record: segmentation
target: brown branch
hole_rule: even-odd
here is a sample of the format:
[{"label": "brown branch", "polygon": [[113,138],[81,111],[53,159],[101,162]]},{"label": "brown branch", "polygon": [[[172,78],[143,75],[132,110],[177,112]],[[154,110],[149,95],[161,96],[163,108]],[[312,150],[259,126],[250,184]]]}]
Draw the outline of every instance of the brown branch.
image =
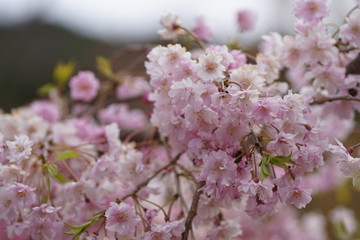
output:
[{"label": "brown branch", "polygon": [[358,143],[348,148],[347,151],[349,154],[352,154],[354,150],[360,146],[360,143]]},{"label": "brown branch", "polygon": [[338,97],[326,98],[318,100],[315,100],[309,104],[311,105],[315,105],[322,104],[327,102],[340,101],[355,101],[360,102],[360,98],[351,97],[347,96],[342,96]]},{"label": "brown branch", "polygon": [[167,164],[161,168],[159,169],[151,176],[145,181],[137,186],[132,192],[126,195],[120,199],[118,199],[117,198],[116,203],[120,203],[121,202],[127,198],[136,194],[145,186],[154,178],[161,172],[177,162],[180,157],[182,154],[183,153],[179,153],[176,157]]},{"label": "brown branch", "polygon": [[101,93],[100,93],[98,98],[96,102],[94,103],[93,108],[89,109],[87,113],[85,111],[85,114],[92,115],[94,115],[98,110],[102,108],[104,104],[105,104],[108,97],[115,88],[116,86],[114,82],[115,81],[110,81],[107,86],[105,86]]},{"label": "brown branch", "polygon": [[193,197],[192,204],[185,223],[185,230],[182,234],[182,240],[187,240],[188,238],[189,232],[192,227],[192,222],[194,218],[197,214],[198,202],[199,204],[200,197],[203,191],[199,189],[201,189],[205,184],[205,181],[200,181],[197,185],[196,191]]}]

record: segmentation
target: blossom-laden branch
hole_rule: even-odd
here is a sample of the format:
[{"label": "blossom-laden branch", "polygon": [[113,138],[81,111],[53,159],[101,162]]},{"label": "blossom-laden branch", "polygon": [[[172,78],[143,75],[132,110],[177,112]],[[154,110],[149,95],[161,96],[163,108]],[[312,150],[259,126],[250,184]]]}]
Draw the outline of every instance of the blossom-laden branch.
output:
[{"label": "blossom-laden branch", "polygon": [[[183,153],[182,151],[181,153],[177,154],[169,163],[164,166],[160,168],[152,175],[143,182],[136,187],[132,192],[115,201],[118,205],[119,204],[129,197],[135,196],[143,187],[147,186],[152,179],[153,179],[160,173],[176,163],[179,159]],[[82,233],[89,227],[96,223],[96,222],[104,217],[106,212],[108,208],[105,209],[97,213],[87,222],[79,226],[74,226],[70,224],[66,223],[67,226],[74,229],[74,231],[68,232],[66,233],[70,235],[75,235],[73,239],[78,239],[81,234]]]}]

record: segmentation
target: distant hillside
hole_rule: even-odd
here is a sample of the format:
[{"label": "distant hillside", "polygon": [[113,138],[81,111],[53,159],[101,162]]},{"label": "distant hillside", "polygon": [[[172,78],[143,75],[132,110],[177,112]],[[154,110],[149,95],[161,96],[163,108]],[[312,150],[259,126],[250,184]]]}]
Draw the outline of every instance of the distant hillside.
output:
[{"label": "distant hillside", "polygon": [[23,105],[36,97],[36,89],[43,84],[51,80],[53,68],[57,62],[72,59],[78,62],[77,69],[87,69],[94,70],[95,61],[95,57],[99,55],[105,56],[109,56],[121,46],[114,46],[79,36],[59,27],[37,22],[33,22],[25,25],[17,26],[13,28],[0,28],[0,108],[7,111],[13,107]]}]

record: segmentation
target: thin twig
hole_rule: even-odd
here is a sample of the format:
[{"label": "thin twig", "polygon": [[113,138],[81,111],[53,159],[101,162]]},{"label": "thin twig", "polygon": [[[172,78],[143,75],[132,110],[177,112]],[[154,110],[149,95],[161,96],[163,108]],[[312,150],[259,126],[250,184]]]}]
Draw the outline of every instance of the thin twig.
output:
[{"label": "thin twig", "polygon": [[[116,86],[114,82],[113,81],[109,81],[107,86],[105,87],[104,88],[102,92],[99,96],[99,97],[96,102],[92,105],[89,105],[94,107],[86,110],[88,110],[87,114],[90,116],[94,115],[98,110],[102,108],[104,104],[105,104],[108,97],[114,89]],[[85,113],[86,115],[86,112]]]},{"label": "thin twig", "polygon": [[[345,20],[350,17],[350,15],[359,7],[356,6],[354,7],[349,11],[345,17]],[[332,36],[333,38],[339,33],[340,29],[339,27],[333,34]]]},{"label": "thin twig", "polygon": [[73,180],[76,182],[78,181],[77,177],[76,177],[74,172],[72,170],[67,163],[65,159],[62,161],[61,162],[62,164],[68,172]]},{"label": "thin twig", "polygon": [[197,214],[198,202],[199,204],[200,197],[203,191],[199,189],[201,189],[205,184],[205,181],[200,181],[197,186],[195,194],[194,194],[190,210],[187,217],[185,224],[185,230],[182,234],[182,240],[187,240],[190,230],[192,227],[192,222],[194,218]]},{"label": "thin twig", "polygon": [[256,57],[251,54],[246,52],[242,52],[245,56],[246,54],[246,57],[250,59],[256,63]]},{"label": "thin twig", "polygon": [[145,181],[137,186],[132,192],[126,195],[120,199],[117,199],[116,202],[119,203],[126,199],[127,198],[136,194],[145,186],[154,178],[161,172],[177,162],[180,157],[182,154],[183,153],[179,153],[174,159],[164,166],[156,171],[156,172]]},{"label": "thin twig", "polygon": [[341,97],[336,97],[326,98],[318,100],[315,100],[309,104],[311,105],[315,105],[322,104],[327,102],[340,101],[355,101],[360,102],[360,98],[351,97],[347,96],[339,96]]},{"label": "thin twig", "polygon": [[143,131],[144,131],[151,128],[152,127],[146,126],[144,127],[142,127],[133,131],[130,133],[129,134],[124,141],[124,143],[128,143],[131,139]]},{"label": "thin twig", "polygon": [[189,212],[189,209],[184,198],[182,194],[180,182],[179,175],[176,169],[177,168],[174,168],[175,176],[176,185],[174,186],[176,186],[176,190],[179,196],[181,205],[182,205],[186,212]]},{"label": "thin twig", "polygon": [[170,219],[168,215],[162,206],[159,205],[153,202],[140,197],[138,197],[139,199],[153,205],[157,207],[162,211],[164,215],[165,221],[170,221]]},{"label": "thin twig", "polygon": [[347,151],[349,154],[352,154],[354,150],[360,146],[360,143],[358,143],[348,148]]},{"label": "thin twig", "polygon": [[200,47],[205,50],[206,48],[202,41],[194,34],[189,30],[188,29],[184,27],[179,27],[182,29],[191,36]]}]

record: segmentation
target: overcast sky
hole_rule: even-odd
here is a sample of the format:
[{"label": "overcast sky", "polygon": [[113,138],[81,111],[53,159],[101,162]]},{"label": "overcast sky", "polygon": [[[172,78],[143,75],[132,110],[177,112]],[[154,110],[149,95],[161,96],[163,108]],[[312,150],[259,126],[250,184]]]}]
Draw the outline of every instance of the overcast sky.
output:
[{"label": "overcast sky", "polygon": [[[160,28],[159,21],[159,16],[170,11],[179,15],[185,26],[192,27],[197,16],[204,16],[214,33],[213,42],[225,43],[234,38],[240,39],[244,42],[256,41],[263,34],[272,31],[291,33],[293,20],[292,13],[293,0],[168,0],[49,0],[0,0],[0,25],[11,26],[25,22],[30,19],[36,17],[50,23],[63,26],[73,31],[86,36],[111,42],[124,41],[144,41],[157,38],[156,32]],[[241,35],[237,33],[235,22],[235,12],[241,9],[251,9],[257,12],[258,19],[255,30]],[[347,12],[355,5],[353,0],[333,0],[332,18],[327,22],[341,23]]]}]

